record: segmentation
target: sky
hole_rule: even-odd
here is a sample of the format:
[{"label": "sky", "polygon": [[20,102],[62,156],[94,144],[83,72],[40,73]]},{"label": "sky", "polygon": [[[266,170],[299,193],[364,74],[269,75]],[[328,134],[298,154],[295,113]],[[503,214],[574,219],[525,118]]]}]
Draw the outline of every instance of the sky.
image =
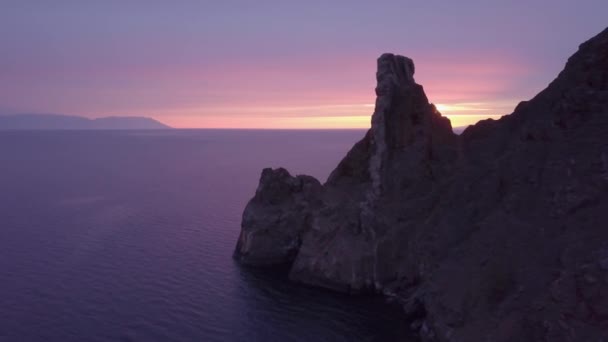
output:
[{"label": "sky", "polygon": [[373,111],[376,59],[385,51],[412,57],[416,66],[415,81],[423,85],[430,101],[458,127],[486,118],[510,113],[518,102],[532,97],[552,80],[581,43],[603,30],[608,24],[608,0],[414,1],[344,1],[338,0],[276,1],[226,0],[222,1],[92,0],[1,0],[0,23],[0,113],[32,112],[74,114],[93,118],[104,116],[149,116],[177,128],[368,128]]}]

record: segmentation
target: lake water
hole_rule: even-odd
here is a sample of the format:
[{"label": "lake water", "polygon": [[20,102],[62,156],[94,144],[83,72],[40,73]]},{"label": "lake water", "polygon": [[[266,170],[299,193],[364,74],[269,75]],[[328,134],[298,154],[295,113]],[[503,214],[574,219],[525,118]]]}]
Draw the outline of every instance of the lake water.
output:
[{"label": "lake water", "polygon": [[381,299],[351,297],[291,284],[282,277],[241,268],[231,257],[239,231],[242,210],[254,193],[262,168],[283,166],[292,172],[309,174],[324,180],[354,142],[363,136],[363,131],[266,131],[172,130],[168,131],[106,131],[0,132],[0,341],[390,341],[407,340],[407,326],[398,309],[387,305]]}]

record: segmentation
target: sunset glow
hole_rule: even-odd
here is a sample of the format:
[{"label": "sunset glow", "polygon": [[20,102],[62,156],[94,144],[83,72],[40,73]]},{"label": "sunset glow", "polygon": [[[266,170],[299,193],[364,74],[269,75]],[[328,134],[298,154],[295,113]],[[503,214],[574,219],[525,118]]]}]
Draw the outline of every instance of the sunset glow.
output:
[{"label": "sunset glow", "polygon": [[[174,127],[189,128],[202,127],[206,128],[273,129],[366,129],[370,127],[374,107],[374,103],[360,103],[358,104],[341,104],[286,106],[282,105],[248,106],[205,107],[183,108],[175,112],[160,113],[163,117],[171,118],[165,121]],[[511,106],[506,102],[497,102],[495,103],[458,103],[436,104],[436,108],[445,116],[449,118],[453,127],[464,127],[488,118],[497,119],[511,110]],[[498,110],[504,114],[493,114]]]},{"label": "sunset glow", "polygon": [[[143,7],[134,2],[107,1],[95,3],[58,1],[33,7],[21,2],[3,9],[0,14],[5,30],[0,30],[0,66],[0,114],[23,113],[61,113],[95,118],[105,116],[148,116],[177,128],[367,128],[373,112],[376,60],[383,52],[393,52],[414,59],[416,81],[423,86],[429,100],[458,127],[486,118],[509,114],[519,101],[531,98],[549,83],[577,44],[605,25],[605,14],[590,7],[583,14],[575,2],[557,1],[550,8],[534,3],[506,4],[464,3],[454,4],[417,3],[414,17],[402,1],[389,1],[382,6],[364,2],[311,4],[270,1],[255,5],[201,2],[182,4],[148,2]],[[503,21],[507,13],[518,19],[521,12],[536,12],[547,18],[545,23]],[[561,25],[572,20],[579,21],[578,25]],[[569,15],[575,8],[578,14],[577,19]],[[429,21],[443,24],[428,26]]]},{"label": "sunset glow", "polygon": [[[175,117],[171,124],[177,127],[199,127],[225,129],[233,128],[238,129],[366,129],[370,127],[371,121],[371,115],[364,116],[361,115],[357,116],[307,116],[285,117],[273,117],[275,118],[245,116],[223,117],[206,116],[201,118],[191,117]],[[499,119],[502,115],[446,115],[450,120],[454,128],[468,126],[485,119]]]}]

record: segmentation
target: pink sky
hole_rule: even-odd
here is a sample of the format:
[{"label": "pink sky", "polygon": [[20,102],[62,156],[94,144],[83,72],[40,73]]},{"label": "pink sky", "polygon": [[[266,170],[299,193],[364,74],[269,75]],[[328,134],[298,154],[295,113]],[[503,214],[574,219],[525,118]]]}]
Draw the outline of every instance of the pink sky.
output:
[{"label": "pink sky", "polygon": [[424,86],[429,99],[459,127],[481,119],[510,113],[518,102],[532,97],[553,79],[579,44],[604,28],[608,3],[601,1],[574,2],[562,0],[533,2],[514,1],[492,4],[472,0],[451,4],[405,4],[401,1],[388,1],[381,6],[357,1],[328,3],[319,1],[295,4],[263,0],[254,6],[244,0],[213,4],[191,1],[180,3],[106,1],[89,5],[65,0],[34,5],[14,0],[6,0],[0,18],[7,29],[0,32],[0,111],[63,113],[90,117],[138,115],[152,117],[176,128],[366,128],[373,112],[376,58],[385,51],[413,57],[416,65],[416,81]]}]

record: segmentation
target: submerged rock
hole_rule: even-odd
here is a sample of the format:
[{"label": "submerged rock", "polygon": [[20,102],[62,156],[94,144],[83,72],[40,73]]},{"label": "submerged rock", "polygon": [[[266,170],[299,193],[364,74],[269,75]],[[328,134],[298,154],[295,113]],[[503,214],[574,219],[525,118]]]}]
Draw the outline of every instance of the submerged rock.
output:
[{"label": "submerged rock", "polygon": [[308,176],[292,177],[285,169],[264,170],[257,192],[246,208],[235,256],[243,263],[256,266],[288,265],[290,280],[350,293],[371,292],[384,293],[404,300],[405,309],[421,324],[415,324],[426,341],[479,341],[595,340],[608,337],[608,273],[605,261],[608,249],[608,35],[607,29],[581,46],[556,79],[533,99],[519,104],[513,113],[498,120],[486,120],[468,128],[459,136],[453,134],[450,122],[429,103],[422,87],[414,81],[414,63],[408,58],[385,53],[378,60],[376,103],[371,129],[348,153],[323,185]]}]

